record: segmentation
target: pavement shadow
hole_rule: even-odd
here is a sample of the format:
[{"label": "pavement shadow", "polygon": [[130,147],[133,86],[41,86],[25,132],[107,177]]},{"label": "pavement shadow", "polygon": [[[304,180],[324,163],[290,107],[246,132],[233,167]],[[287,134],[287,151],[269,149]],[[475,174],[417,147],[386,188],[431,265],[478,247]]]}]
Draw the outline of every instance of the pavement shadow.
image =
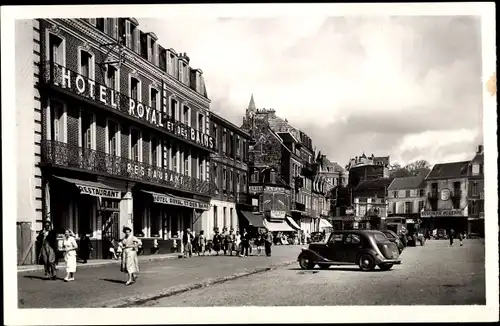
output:
[{"label": "pavement shadow", "polygon": [[387,272],[391,272],[390,271],[384,271],[380,269],[373,269],[375,270],[369,272],[363,271],[358,268],[337,267],[331,267],[328,269],[323,269],[317,268],[306,270],[296,267],[294,268],[288,268],[288,270],[303,271],[307,272],[318,271],[323,271],[328,272],[328,271],[332,272],[339,271],[358,272],[365,273]]},{"label": "pavement shadow", "polygon": [[126,284],[126,281],[112,279],[102,278],[99,280],[101,280],[113,283],[120,284]]},{"label": "pavement shadow", "polygon": [[[30,279],[36,279],[46,281],[55,281],[47,278],[43,276],[27,275],[22,277]],[[56,277],[56,280],[63,281],[64,279],[60,277]]]}]

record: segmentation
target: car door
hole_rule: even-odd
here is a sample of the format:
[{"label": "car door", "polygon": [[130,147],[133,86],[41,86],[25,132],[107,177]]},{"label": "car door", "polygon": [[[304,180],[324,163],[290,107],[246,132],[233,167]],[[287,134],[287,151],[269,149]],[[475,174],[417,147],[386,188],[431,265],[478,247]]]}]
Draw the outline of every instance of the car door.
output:
[{"label": "car door", "polygon": [[344,252],[342,261],[346,263],[356,263],[356,258],[357,254],[362,248],[362,240],[360,236],[356,234],[352,233],[347,233],[349,234],[346,234],[343,240],[343,252]]},{"label": "car door", "polygon": [[324,257],[332,261],[336,262],[340,262],[342,261],[343,251],[342,249],[343,245],[343,234],[334,232],[330,236],[327,242],[326,248],[325,251],[325,256]]}]

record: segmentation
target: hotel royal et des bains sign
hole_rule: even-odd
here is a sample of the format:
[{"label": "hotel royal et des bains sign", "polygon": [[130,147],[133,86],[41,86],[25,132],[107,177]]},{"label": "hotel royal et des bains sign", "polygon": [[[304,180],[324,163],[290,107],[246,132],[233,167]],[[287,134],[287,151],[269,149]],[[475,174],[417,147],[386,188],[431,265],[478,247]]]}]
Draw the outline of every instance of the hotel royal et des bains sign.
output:
[{"label": "hotel royal et des bains sign", "polygon": [[174,136],[182,139],[212,151],[215,149],[215,143],[212,137],[178,121],[173,121],[173,118],[165,119],[164,113],[156,109],[135,100],[104,85],[99,84],[92,80],[64,67],[51,62],[50,72],[51,71],[50,79],[52,84],[59,87],[86,98],[104,105],[109,108],[117,110],[121,113],[166,131]]}]

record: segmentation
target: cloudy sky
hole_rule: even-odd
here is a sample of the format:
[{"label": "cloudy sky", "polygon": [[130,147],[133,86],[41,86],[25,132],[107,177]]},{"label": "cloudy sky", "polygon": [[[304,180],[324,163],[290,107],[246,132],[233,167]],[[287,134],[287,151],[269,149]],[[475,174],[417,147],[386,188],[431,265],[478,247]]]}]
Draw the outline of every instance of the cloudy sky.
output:
[{"label": "cloudy sky", "polygon": [[425,159],[433,163],[470,159],[477,144],[482,143],[481,36],[479,17],[466,16],[366,17],[250,18],[159,19],[139,19],[141,30],[156,32],[162,46],[181,52],[187,52],[191,59],[191,66],[203,70],[213,110],[240,126],[252,92],[258,108],[275,108],[277,114],[304,131],[313,139],[313,145],[335,161],[346,164],[349,158],[364,153],[378,156],[391,155],[391,161],[403,164],[418,159]]}]

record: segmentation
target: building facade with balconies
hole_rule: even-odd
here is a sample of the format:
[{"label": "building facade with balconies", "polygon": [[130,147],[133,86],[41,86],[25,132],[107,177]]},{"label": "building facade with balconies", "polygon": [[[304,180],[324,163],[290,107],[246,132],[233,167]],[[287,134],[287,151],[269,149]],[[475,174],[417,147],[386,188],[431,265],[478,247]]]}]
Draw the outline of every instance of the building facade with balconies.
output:
[{"label": "building facade with balconies", "polygon": [[427,199],[426,191],[425,176],[415,176],[413,177],[408,177],[394,178],[388,188],[388,217],[395,217],[397,216],[406,217],[407,223],[416,223],[420,216],[421,211],[424,210]]},{"label": "building facade with balconies", "polygon": [[426,186],[425,191],[427,198],[426,204],[424,209],[421,213],[422,227],[429,230],[440,229],[454,229],[456,233],[467,231],[468,223],[468,178],[468,169],[470,165],[470,161],[435,164],[425,179]]},{"label": "building facade with balconies", "polygon": [[484,150],[483,145],[479,145],[476,153],[474,157],[471,161],[468,168],[468,226],[467,231],[469,234],[473,233],[478,235],[484,237]]},{"label": "building facade with balconies", "polygon": [[98,258],[106,256],[110,239],[121,237],[121,227],[127,225],[133,229],[133,233],[142,239],[146,254],[156,239],[161,251],[168,252],[186,228],[200,229],[202,220],[209,218],[209,202],[214,190],[209,171],[209,156],[219,146],[210,134],[210,101],[207,96],[202,71],[189,66],[190,59],[186,54],[162,47],[154,33],[141,31],[135,18],[93,18],[87,19],[49,19],[37,20],[36,33],[39,45],[39,60],[34,62],[40,75],[35,85],[40,103],[40,131],[36,133],[39,143],[37,171],[40,175],[41,209],[42,216],[49,218],[57,232],[69,228],[79,235],[90,234]]},{"label": "building facade with balconies", "polygon": [[210,201],[210,207],[209,218],[203,222],[203,229],[208,237],[212,238],[214,228],[218,228],[221,232],[224,229],[240,230],[240,226],[237,209],[247,210],[247,206],[251,206],[251,202],[248,195],[248,148],[251,137],[235,125],[212,112],[210,122],[210,127],[211,135],[219,145],[216,153],[212,153],[210,163],[211,179],[215,185],[215,192]]}]

